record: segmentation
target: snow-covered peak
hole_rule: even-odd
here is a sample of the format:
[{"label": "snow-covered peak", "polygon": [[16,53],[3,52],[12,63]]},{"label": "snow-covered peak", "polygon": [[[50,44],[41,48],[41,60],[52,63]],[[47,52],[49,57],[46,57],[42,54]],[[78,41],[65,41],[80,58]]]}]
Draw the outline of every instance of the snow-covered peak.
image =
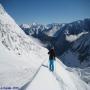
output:
[{"label": "snow-covered peak", "polygon": [[3,13],[4,11],[3,16],[0,12],[0,40],[5,47],[11,50],[14,50],[15,52],[21,54],[19,53],[28,52],[26,53],[30,52],[31,48],[35,50],[39,51],[39,50],[41,47],[35,43],[34,43],[32,39],[31,39],[26,35],[25,34],[21,29],[12,18],[12,17],[8,15],[6,11],[4,10],[2,6],[0,8],[2,11]]},{"label": "snow-covered peak", "polygon": [[[20,34],[20,33],[23,34],[24,34],[24,33],[15,22],[6,12],[2,6],[1,4],[0,6],[0,22],[1,28],[0,26],[1,30],[3,27],[5,31],[9,32],[11,29],[11,31],[16,32]],[[6,29],[5,30],[5,28],[6,28]]]},{"label": "snow-covered peak", "polygon": [[35,22],[33,22],[32,25],[34,26],[39,25]]},{"label": "snow-covered peak", "polygon": [[30,28],[30,25],[28,24],[21,24],[20,27],[24,29],[26,29]]},{"label": "snow-covered peak", "polygon": [[2,5],[0,3],[0,14],[4,14],[5,12],[5,11]]}]

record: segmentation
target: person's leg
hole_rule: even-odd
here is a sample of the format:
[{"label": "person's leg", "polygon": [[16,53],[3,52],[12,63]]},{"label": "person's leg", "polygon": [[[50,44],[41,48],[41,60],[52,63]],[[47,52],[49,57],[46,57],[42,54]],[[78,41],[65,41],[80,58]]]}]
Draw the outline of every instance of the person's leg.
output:
[{"label": "person's leg", "polygon": [[52,59],[50,62],[50,70],[53,71],[54,71],[54,63]]},{"label": "person's leg", "polygon": [[52,68],[51,59],[50,61],[49,59],[49,69],[51,72]]},{"label": "person's leg", "polygon": [[52,60],[52,71],[54,71],[54,60]]}]

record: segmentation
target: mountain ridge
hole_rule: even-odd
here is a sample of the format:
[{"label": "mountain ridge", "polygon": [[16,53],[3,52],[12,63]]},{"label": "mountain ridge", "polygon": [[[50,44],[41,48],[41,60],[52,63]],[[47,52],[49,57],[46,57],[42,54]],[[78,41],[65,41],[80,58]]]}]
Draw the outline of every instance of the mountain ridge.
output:
[{"label": "mountain ridge", "polygon": [[[55,23],[53,24],[49,24],[45,26],[44,25],[40,25],[36,24],[36,25],[30,28],[26,29],[25,30],[21,27],[25,32],[27,35],[32,36],[35,38],[39,39],[43,44],[47,44],[44,46],[49,49],[50,49],[50,47],[54,46],[55,48],[57,57],[60,57],[65,52],[69,49],[71,48],[72,44],[76,41],[81,37],[83,37],[83,35],[89,33],[90,31],[90,18],[85,18],[84,20],[80,20],[69,23],[63,24],[59,24]],[[71,38],[73,39],[70,39],[74,41],[70,42],[66,39]],[[33,32],[32,34],[28,34],[31,32]]]}]

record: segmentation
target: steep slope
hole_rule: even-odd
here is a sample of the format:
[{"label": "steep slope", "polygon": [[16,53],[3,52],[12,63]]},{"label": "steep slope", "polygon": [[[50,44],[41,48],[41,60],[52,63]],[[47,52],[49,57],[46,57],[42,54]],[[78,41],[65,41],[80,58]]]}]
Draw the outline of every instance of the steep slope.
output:
[{"label": "steep slope", "polygon": [[[73,42],[73,44],[72,44],[70,49],[65,52],[64,53],[60,58],[61,58],[64,64],[70,67],[73,67],[74,71],[74,72],[78,73],[78,74],[81,78],[83,80],[90,85],[90,33],[89,33],[82,35],[82,36]],[[67,36],[69,37],[68,39],[70,42],[72,38],[71,37],[71,36]],[[72,37],[76,37],[74,36],[72,35]]]},{"label": "steep slope", "polygon": [[19,88],[25,84],[26,82],[30,81],[35,74],[36,72],[39,68],[44,60],[47,59],[47,54],[46,56],[47,50],[38,45],[31,40],[33,39],[31,39],[27,36],[25,34],[21,29],[15,22],[7,13],[4,9],[0,3],[0,86],[2,89],[6,87],[7,89],[10,86],[12,88],[16,87]]},{"label": "steep slope", "polygon": [[[90,65],[90,33],[88,33],[82,32],[85,34],[83,35],[79,38],[77,37],[80,35],[74,36],[73,34],[71,38],[71,35],[67,36],[66,34],[66,38],[70,43],[73,39],[73,42],[70,49],[64,53],[61,57],[62,57],[62,59],[67,66],[72,66],[73,67],[78,66],[78,67],[82,66],[84,69],[84,65],[85,67],[89,67]],[[77,40],[74,40],[75,39]]]}]

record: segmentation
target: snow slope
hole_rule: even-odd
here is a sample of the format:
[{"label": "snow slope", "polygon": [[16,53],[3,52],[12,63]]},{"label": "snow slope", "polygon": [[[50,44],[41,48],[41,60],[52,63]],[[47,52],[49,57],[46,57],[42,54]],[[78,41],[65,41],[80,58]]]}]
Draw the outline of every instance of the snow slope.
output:
[{"label": "snow slope", "polygon": [[[90,89],[90,85],[89,87],[85,82],[81,80],[79,76],[77,74],[73,73],[74,72],[70,70],[70,67],[69,70],[66,66],[62,65],[64,64],[62,63],[58,60],[57,59],[56,64],[55,72],[50,72],[47,67],[42,66],[39,72],[30,85],[27,85],[29,86],[25,89],[28,90],[88,90]],[[46,64],[45,64],[46,66],[48,65]]]},{"label": "snow slope", "polygon": [[47,50],[44,48],[38,45],[36,44],[38,43],[32,42],[34,41],[27,36],[25,34],[21,29],[15,22],[7,13],[2,6],[1,4],[0,6],[0,89],[6,87],[6,88],[8,87],[12,87],[12,88],[16,86],[17,87],[19,88],[23,86],[26,82],[30,81],[42,63],[46,58],[47,60]]}]

